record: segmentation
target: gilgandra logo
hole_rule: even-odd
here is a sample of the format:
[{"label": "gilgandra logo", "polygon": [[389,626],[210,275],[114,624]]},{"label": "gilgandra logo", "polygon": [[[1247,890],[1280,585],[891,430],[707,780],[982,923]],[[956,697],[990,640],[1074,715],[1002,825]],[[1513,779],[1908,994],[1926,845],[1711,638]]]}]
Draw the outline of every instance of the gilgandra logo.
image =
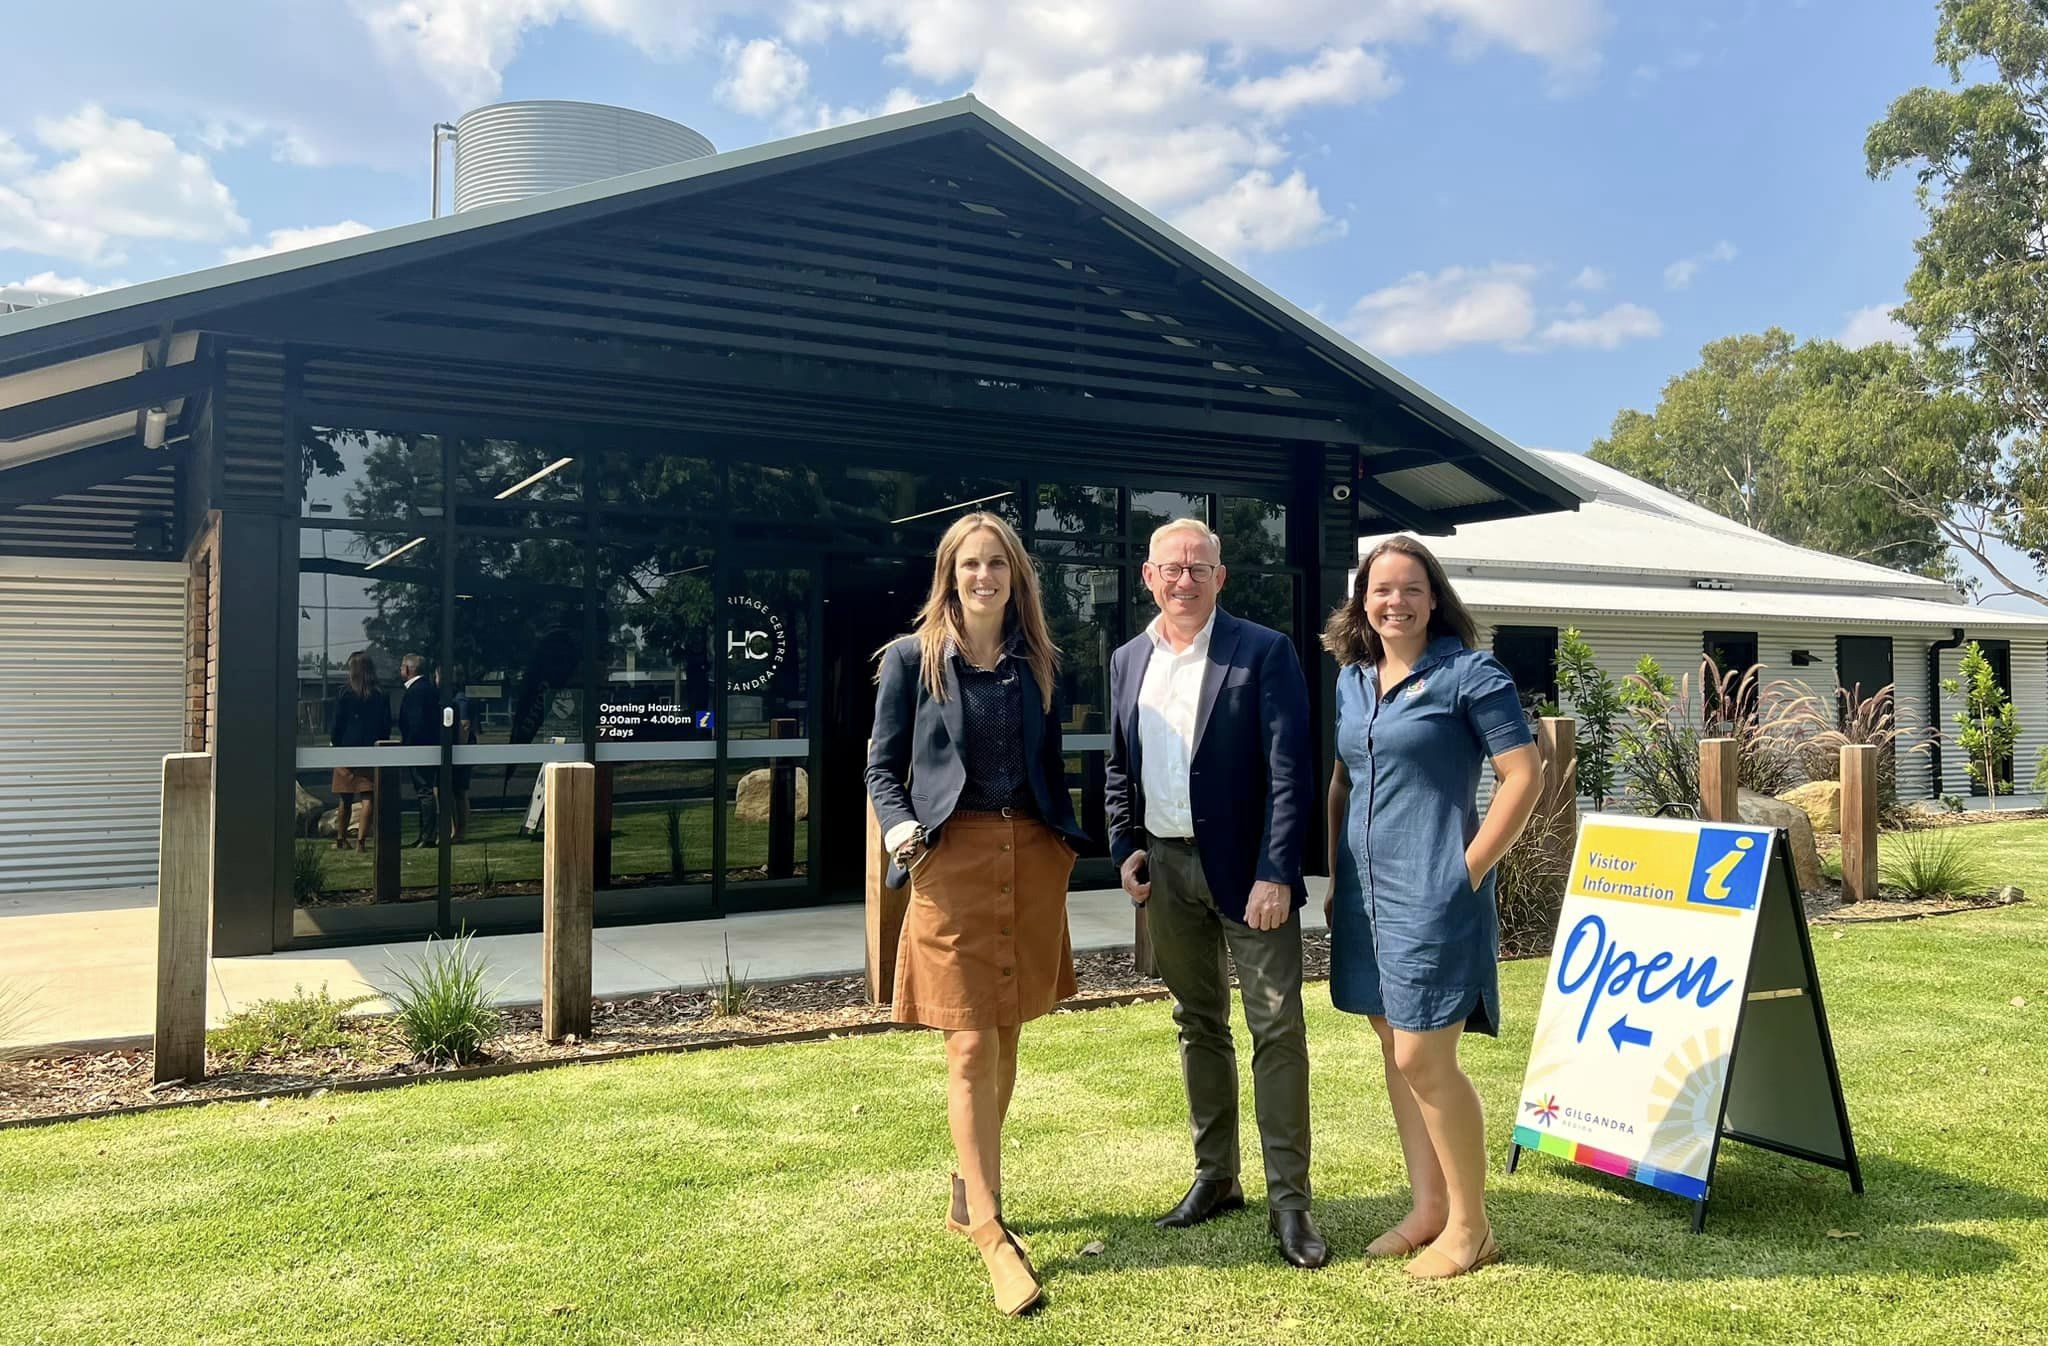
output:
[{"label": "gilgandra logo", "polygon": [[732,692],[756,692],[767,686],[782,666],[787,654],[788,644],[786,630],[780,618],[761,600],[745,595],[729,595],[728,600],[728,625],[726,647],[728,689]]}]

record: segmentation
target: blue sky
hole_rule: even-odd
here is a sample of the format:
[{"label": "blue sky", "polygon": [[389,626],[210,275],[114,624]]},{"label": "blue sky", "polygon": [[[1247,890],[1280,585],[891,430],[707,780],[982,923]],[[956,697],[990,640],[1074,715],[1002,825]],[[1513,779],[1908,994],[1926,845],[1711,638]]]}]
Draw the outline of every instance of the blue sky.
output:
[{"label": "blue sky", "polygon": [[1929,0],[1180,0],[1039,0],[352,0],[314,5],[212,0],[205,6],[114,4],[9,7],[8,89],[0,101],[0,283],[76,290],[192,269],[251,251],[424,216],[429,124],[498,98],[570,98],[626,104],[688,122],[725,149],[969,90],[1502,432],[1527,445],[1584,450],[1623,406],[1647,407],[1707,340],[1777,324],[1802,336],[1881,335],[1909,268],[1920,219],[1909,181],[1869,182],[1862,169],[1862,136],[1893,96],[1935,82]]}]

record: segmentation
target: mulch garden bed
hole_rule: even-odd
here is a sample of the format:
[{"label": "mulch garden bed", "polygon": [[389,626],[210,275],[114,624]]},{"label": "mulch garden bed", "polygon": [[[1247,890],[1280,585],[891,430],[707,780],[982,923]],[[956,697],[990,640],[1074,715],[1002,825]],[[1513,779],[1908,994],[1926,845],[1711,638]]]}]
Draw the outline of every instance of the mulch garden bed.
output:
[{"label": "mulch garden bed", "polygon": [[[416,1061],[389,1015],[351,1017],[357,1036],[353,1048],[255,1058],[237,1070],[212,1062],[210,1077],[196,1084],[152,1085],[153,1053],[145,1047],[0,1061],[0,1125],[342,1085],[403,1082],[460,1073]],[[863,977],[845,976],[753,986],[741,1013],[720,1015],[709,992],[670,992],[594,1003],[592,1032],[587,1038],[551,1045],[541,1037],[539,1008],[509,1006],[483,1066],[488,1072],[646,1052],[768,1041],[795,1036],[874,1031],[888,1023],[887,1007],[867,1003]],[[2008,905],[2025,897],[2016,889],[1945,900],[1921,900],[1888,888],[1876,900],[1844,906],[1836,883],[1803,895],[1807,919],[1816,925],[1905,920]],[[1060,1013],[1164,995],[1160,980],[1136,976],[1128,948],[1077,956],[1077,995]],[[1314,982],[1328,977],[1329,944],[1326,930],[1304,932],[1305,977]],[[1547,956],[1547,949],[1508,947],[1505,958]]]},{"label": "mulch garden bed", "polygon": [[[210,1060],[211,1075],[201,1083],[152,1086],[153,1054],[147,1047],[0,1062],[0,1124],[369,1081],[405,1081],[451,1073],[415,1060],[390,1016],[354,1016],[348,1022],[360,1032],[355,1050],[259,1057],[238,1070]],[[541,1037],[539,1007],[509,1007],[485,1065],[490,1068],[568,1062],[627,1053],[753,1042],[796,1034],[870,1031],[888,1022],[888,1008],[867,1003],[863,977],[847,976],[753,986],[742,1013],[720,1016],[707,992],[670,992],[594,1003],[592,1034],[583,1040],[550,1045]],[[1089,953],[1076,957],[1077,993],[1068,1006],[1092,1008],[1165,994],[1161,981],[1136,976],[1129,949]],[[1312,930],[1304,935],[1306,976],[1313,981],[1328,978],[1328,934]]]}]

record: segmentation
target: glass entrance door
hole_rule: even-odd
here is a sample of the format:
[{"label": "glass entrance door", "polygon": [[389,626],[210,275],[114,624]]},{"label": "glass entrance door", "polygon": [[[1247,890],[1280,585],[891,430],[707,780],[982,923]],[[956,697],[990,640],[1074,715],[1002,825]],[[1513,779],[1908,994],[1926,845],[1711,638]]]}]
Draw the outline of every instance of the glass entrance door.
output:
[{"label": "glass entrance door", "polygon": [[714,650],[721,704],[715,718],[718,758],[716,847],[720,906],[728,911],[802,905],[817,899],[818,847],[810,813],[816,759],[817,557],[807,554],[770,556],[748,549],[728,548],[719,560],[720,631]]}]

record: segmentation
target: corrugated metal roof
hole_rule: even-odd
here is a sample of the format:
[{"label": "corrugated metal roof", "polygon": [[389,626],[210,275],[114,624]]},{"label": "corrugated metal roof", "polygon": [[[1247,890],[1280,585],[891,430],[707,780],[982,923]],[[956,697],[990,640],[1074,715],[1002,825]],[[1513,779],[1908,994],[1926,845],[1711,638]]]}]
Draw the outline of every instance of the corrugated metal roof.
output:
[{"label": "corrugated metal roof", "polygon": [[1470,577],[1455,577],[1457,594],[1470,608],[1534,614],[1590,613],[1655,617],[1676,616],[1762,618],[1808,622],[1834,627],[1865,625],[1915,628],[1946,633],[1954,628],[2048,631],[2048,615],[2015,613],[1954,602],[1822,591],[1741,591]]},{"label": "corrugated metal roof", "polygon": [[[1619,472],[1572,454],[1544,450],[1538,455],[1576,480],[1592,499],[1575,512],[1508,518],[1460,526],[1454,534],[1427,543],[1452,574],[1503,578],[1596,577],[1618,584],[1637,577],[1686,589],[1695,578],[1729,581],[1744,589],[1819,589],[1890,594],[1939,602],[1955,592],[1943,581],[1793,545],[1720,516]],[[1361,540],[1361,554],[1377,539]]]}]

